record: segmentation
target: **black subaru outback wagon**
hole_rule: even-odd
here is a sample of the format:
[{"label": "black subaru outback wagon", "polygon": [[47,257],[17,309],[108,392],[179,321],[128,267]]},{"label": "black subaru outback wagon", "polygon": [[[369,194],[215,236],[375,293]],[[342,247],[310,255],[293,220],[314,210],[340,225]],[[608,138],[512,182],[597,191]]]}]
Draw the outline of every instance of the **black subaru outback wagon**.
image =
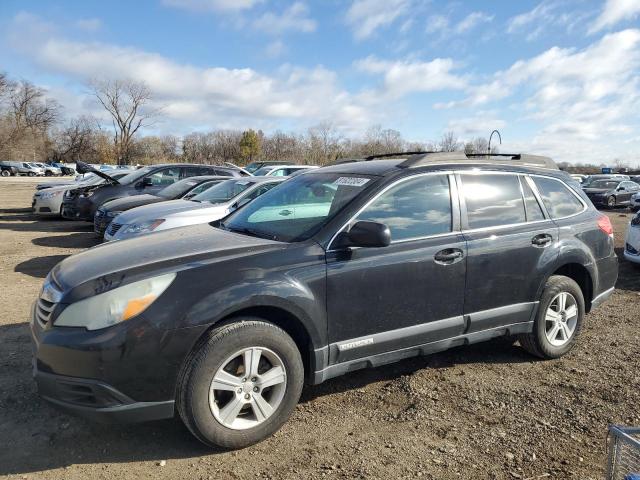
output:
[{"label": "black subaru outback wagon", "polygon": [[516,335],[524,349],[547,360],[565,355],[574,345],[587,313],[611,295],[618,273],[609,218],[599,214],[574,181],[547,158],[522,155],[475,157],[459,153],[432,153],[381,160],[349,162],[318,169],[290,179],[219,222],[171,230],[97,247],[63,260],[49,273],[33,312],[34,373],[41,395],[65,410],[96,419],[138,421],[172,417],[176,411],[193,434],[206,444],[237,448],[256,442],[273,433],[286,421],[298,401],[304,382],[315,384],[344,373],[506,335]]}]

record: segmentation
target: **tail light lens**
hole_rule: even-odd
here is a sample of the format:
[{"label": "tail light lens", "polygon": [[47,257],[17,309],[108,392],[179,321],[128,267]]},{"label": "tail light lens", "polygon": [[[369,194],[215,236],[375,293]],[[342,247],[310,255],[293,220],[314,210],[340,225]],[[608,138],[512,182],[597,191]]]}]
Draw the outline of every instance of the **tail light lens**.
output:
[{"label": "tail light lens", "polygon": [[600,230],[604,232],[606,234],[613,237],[613,228],[610,220],[608,216],[604,215],[601,215],[598,219],[597,223]]}]

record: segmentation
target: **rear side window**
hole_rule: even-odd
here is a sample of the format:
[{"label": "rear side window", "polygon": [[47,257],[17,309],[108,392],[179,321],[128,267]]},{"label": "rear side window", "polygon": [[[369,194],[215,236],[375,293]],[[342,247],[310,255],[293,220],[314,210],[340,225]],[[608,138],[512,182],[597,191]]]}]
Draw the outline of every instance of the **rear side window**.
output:
[{"label": "rear side window", "polygon": [[542,209],[528,183],[525,177],[521,177],[521,181],[525,203],[526,214],[528,222],[535,221],[544,220],[544,215]]},{"label": "rear side window", "polygon": [[389,227],[392,241],[403,240],[450,232],[452,223],[451,203],[449,182],[447,175],[429,175],[402,182],[391,188],[379,197],[358,216],[357,220],[368,220],[383,223]]},{"label": "rear side window", "polygon": [[519,179],[517,175],[494,174],[478,175],[461,174],[462,189],[466,204],[468,223],[470,229],[500,226],[526,222],[525,209]]},{"label": "rear side window", "polygon": [[548,212],[554,219],[566,217],[579,213],[585,209],[583,205],[564,183],[555,179],[540,177],[532,177],[539,191]]}]

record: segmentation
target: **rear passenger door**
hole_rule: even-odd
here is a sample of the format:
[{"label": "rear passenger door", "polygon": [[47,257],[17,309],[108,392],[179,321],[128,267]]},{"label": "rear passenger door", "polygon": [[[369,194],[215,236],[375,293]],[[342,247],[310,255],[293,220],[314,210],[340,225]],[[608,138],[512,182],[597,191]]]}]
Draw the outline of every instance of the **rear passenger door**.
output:
[{"label": "rear passenger door", "polygon": [[460,189],[463,232],[467,242],[467,279],[464,310],[469,322],[468,333],[529,321],[536,307],[537,293],[544,276],[544,266],[554,261],[558,255],[558,228],[549,217],[528,176],[501,172],[467,172],[456,175]]}]

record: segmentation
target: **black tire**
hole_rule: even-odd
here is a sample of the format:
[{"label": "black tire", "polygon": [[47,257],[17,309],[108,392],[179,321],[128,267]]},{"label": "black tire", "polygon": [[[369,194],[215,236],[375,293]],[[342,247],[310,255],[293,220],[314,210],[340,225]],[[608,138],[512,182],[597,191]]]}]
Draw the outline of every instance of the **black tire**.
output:
[{"label": "black tire", "polygon": [[[531,354],[544,359],[555,359],[561,357],[569,352],[574,346],[581,329],[585,313],[585,304],[582,291],[579,286],[575,281],[568,277],[556,275],[550,277],[545,285],[539,304],[538,310],[531,333],[519,335],[518,338],[522,347]],[[546,324],[545,317],[548,309],[552,301],[558,294],[563,292],[570,293],[576,301],[578,312],[578,316],[575,328],[568,342],[561,346],[555,346],[550,343],[545,332]]]},{"label": "black tire", "polygon": [[[178,382],[177,409],[182,420],[193,435],[206,445],[234,449],[243,448],[263,440],[279,429],[287,420],[298,403],[304,382],[304,369],[300,353],[295,343],[285,331],[274,325],[256,317],[238,317],[231,322],[213,329],[200,340],[185,362]],[[241,350],[252,346],[267,348],[276,353],[282,360],[286,371],[285,392],[281,402],[271,416],[257,426],[242,430],[236,430],[226,427],[215,418],[209,405],[209,390],[214,374],[228,357]]]},{"label": "black tire", "polygon": [[610,208],[615,208],[616,206],[616,200],[615,196],[612,195],[607,198],[607,206]]},{"label": "black tire", "polygon": [[7,170],[2,170],[0,173],[1,176],[6,177],[10,176],[12,174]]},{"label": "black tire", "polygon": [[32,177],[36,175],[34,172],[30,172],[29,171],[28,176]]}]

